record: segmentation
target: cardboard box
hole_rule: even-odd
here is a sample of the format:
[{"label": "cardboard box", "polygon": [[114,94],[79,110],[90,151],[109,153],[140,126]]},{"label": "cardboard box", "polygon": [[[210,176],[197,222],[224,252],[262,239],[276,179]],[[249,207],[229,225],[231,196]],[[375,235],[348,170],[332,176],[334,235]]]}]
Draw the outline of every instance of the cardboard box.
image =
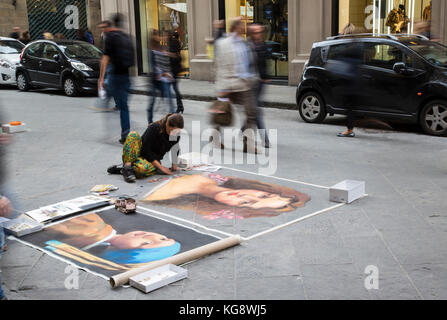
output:
[{"label": "cardboard box", "polygon": [[186,154],[183,154],[178,157],[178,163],[179,167],[183,168],[187,168],[203,164],[209,164],[209,156],[205,154],[197,153],[190,153]]},{"label": "cardboard box", "polygon": [[[33,220],[24,218],[19,218],[17,219],[11,220],[3,223],[3,227],[7,234],[12,235],[16,237],[20,237],[33,233],[40,231],[43,229],[43,224],[41,224]],[[19,226],[22,225],[27,225],[30,227],[25,229],[20,230],[16,230],[15,231],[14,226]]]},{"label": "cardboard box", "polygon": [[6,124],[2,125],[2,129],[3,133],[10,134],[22,132],[26,131],[26,124],[24,123],[20,124],[22,125],[16,126],[11,126],[10,124]]},{"label": "cardboard box", "polygon": [[341,182],[330,188],[329,192],[330,194],[330,201],[334,202],[343,203],[351,203],[356,200],[364,196],[365,194],[365,182],[362,181],[346,180]]},{"label": "cardboard box", "polygon": [[166,265],[149,271],[130,278],[129,281],[130,285],[146,293],[153,291],[169,284],[179,281],[188,277],[188,272],[186,269],[176,266],[172,264]]}]

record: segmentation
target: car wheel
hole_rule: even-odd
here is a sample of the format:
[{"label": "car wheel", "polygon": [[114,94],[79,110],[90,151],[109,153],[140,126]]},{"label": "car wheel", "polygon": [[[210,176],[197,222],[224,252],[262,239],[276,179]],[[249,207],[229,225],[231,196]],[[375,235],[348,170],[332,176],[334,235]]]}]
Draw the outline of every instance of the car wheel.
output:
[{"label": "car wheel", "polygon": [[308,92],[303,95],[300,100],[298,106],[301,117],[305,122],[310,123],[319,123],[323,122],[327,115],[325,104],[323,99],[318,93],[314,92]]},{"label": "car wheel", "polygon": [[76,84],[73,78],[69,77],[68,77],[64,79],[63,86],[64,91],[67,96],[72,97],[77,95],[77,91]]},{"label": "car wheel", "polygon": [[430,103],[424,107],[421,113],[420,120],[421,125],[425,132],[431,135],[438,136],[447,136],[447,101],[438,100],[440,101],[434,101]]},{"label": "car wheel", "polygon": [[31,88],[30,87],[28,80],[26,76],[23,72],[20,72],[17,76],[17,86],[20,91],[27,91]]}]

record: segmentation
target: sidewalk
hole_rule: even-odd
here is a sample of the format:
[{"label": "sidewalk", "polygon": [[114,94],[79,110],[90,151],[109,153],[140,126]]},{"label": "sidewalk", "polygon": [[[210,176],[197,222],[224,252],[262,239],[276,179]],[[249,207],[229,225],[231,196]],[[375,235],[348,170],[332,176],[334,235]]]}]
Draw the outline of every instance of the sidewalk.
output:
[{"label": "sidewalk", "polygon": [[[276,85],[266,85],[263,97],[265,107],[281,109],[296,109],[296,87]],[[179,88],[184,99],[188,100],[209,101],[213,101],[215,98],[215,86],[213,83],[206,81],[198,81],[187,79],[181,79],[179,82]],[[149,86],[148,81],[149,81],[148,77],[143,76],[133,77],[132,93],[136,94],[149,95],[148,90]]]}]

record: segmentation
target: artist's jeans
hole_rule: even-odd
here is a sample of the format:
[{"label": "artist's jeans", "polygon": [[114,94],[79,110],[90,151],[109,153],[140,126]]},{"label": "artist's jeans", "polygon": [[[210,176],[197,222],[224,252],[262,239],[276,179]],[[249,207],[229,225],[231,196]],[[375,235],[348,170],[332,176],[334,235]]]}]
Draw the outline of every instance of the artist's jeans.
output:
[{"label": "artist's jeans", "polygon": [[168,82],[158,81],[153,81],[152,92],[152,96],[147,110],[148,118],[148,122],[150,125],[153,121],[153,111],[155,104],[157,96],[157,91],[161,91],[161,97],[168,100],[169,109],[169,113],[173,113],[175,112],[175,108],[172,95],[171,88],[172,83]]},{"label": "artist's jeans", "polygon": [[128,98],[131,84],[130,80],[129,75],[120,75],[112,74],[110,78],[110,86],[111,92],[115,100],[116,104],[120,111],[121,131],[121,139],[125,140],[130,132],[130,119],[128,102]]}]

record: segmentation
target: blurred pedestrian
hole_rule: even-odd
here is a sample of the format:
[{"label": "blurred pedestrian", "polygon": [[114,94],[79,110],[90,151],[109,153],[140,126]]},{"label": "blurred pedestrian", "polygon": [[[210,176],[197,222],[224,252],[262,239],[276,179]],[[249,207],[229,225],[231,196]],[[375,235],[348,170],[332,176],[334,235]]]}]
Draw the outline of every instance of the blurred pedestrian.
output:
[{"label": "blurred pedestrian", "polygon": [[66,39],[64,35],[62,33],[59,33],[55,34],[55,39],[59,40],[63,40]]},{"label": "blurred pedestrian", "polygon": [[[5,196],[6,190],[6,182],[5,175],[6,171],[4,167],[5,161],[5,147],[9,140],[9,136],[0,132],[0,217],[7,218],[10,216],[13,210],[12,205],[9,199]],[[3,229],[0,224],[0,262],[1,260],[2,252],[5,246],[5,238]],[[7,299],[2,288],[1,269],[0,271],[0,300],[7,300]],[[2,120],[0,115],[0,123],[2,123],[1,120]]]},{"label": "blurred pedestrian", "polygon": [[78,29],[77,28],[76,33],[75,40],[80,41],[88,42],[86,36],[86,35],[82,28]]},{"label": "blurred pedestrian", "polygon": [[228,98],[232,103],[244,106],[246,117],[245,123],[243,127],[244,139],[244,153],[257,153],[255,142],[255,132],[257,125],[257,107],[255,91],[259,81],[259,76],[255,64],[255,59],[252,50],[243,37],[244,27],[241,18],[236,18],[232,20],[229,36],[221,39],[216,42],[216,89],[218,97],[223,98]]},{"label": "blurred pedestrian", "polygon": [[123,19],[122,14],[114,14],[112,21],[112,27],[105,29],[106,36],[105,39],[105,47],[104,54],[101,61],[101,67],[100,76],[98,84],[98,89],[104,88],[105,74],[110,63],[113,67],[112,73],[110,77],[110,89],[116,103],[120,110],[121,132],[121,139],[118,141],[123,145],[130,131],[130,121],[128,99],[131,84],[129,74],[130,68],[134,65],[135,53],[131,37],[121,30],[121,26]]},{"label": "blurred pedestrian", "polygon": [[179,39],[179,33],[176,31],[170,33],[169,38],[168,47],[169,45],[169,51],[172,55],[170,58],[171,64],[171,68],[174,79],[172,83],[172,86],[176,95],[177,109],[176,113],[184,113],[184,108],[181,94],[178,87],[178,76],[182,71],[182,60],[181,53],[182,47],[181,43]]},{"label": "blurred pedestrian", "polygon": [[[339,73],[350,83],[350,92],[345,92],[341,93],[342,99],[341,104],[347,108],[346,115],[347,115],[346,122],[347,130],[338,134],[338,137],[347,137],[351,138],[355,137],[354,128],[354,122],[358,118],[355,113],[355,109],[359,100],[358,96],[362,89],[360,83],[360,78],[359,69],[363,58],[361,50],[358,46],[355,46],[343,56],[340,62],[343,64],[342,70],[335,71]],[[352,35],[359,32],[355,25],[349,22],[344,28],[341,35]]]},{"label": "blurred pedestrian", "polygon": [[90,29],[89,27],[85,33],[85,37],[87,42],[89,42],[89,43],[94,45],[95,44],[94,39],[94,37]]},{"label": "blurred pedestrian", "polygon": [[175,113],[175,108],[172,100],[171,86],[175,79],[172,71],[170,59],[171,55],[166,47],[160,44],[161,39],[158,32],[156,30],[152,35],[151,41],[150,62],[152,69],[152,94],[147,111],[148,115],[148,122],[150,125],[153,121],[153,111],[157,96],[156,92],[161,91],[161,96],[167,103],[169,107],[169,113]]},{"label": "blurred pedestrian", "polygon": [[24,33],[23,31],[21,38],[18,40],[20,41],[24,44],[26,45],[30,42],[31,42],[30,34],[29,31],[25,31]]},{"label": "blurred pedestrian", "polygon": [[257,68],[260,78],[256,90],[257,112],[257,127],[260,131],[261,138],[265,148],[269,148],[270,144],[265,124],[263,118],[262,103],[261,99],[263,91],[265,84],[269,83],[267,72],[267,61],[271,55],[266,44],[265,45],[264,36],[265,31],[263,26],[259,24],[251,24],[248,29],[248,34],[250,41],[250,43],[255,53],[255,56]]},{"label": "blurred pedestrian", "polygon": [[21,31],[20,27],[15,27],[14,26],[13,31],[9,36],[11,38],[18,40],[20,37],[20,29]]},{"label": "blurred pedestrian", "polygon": [[53,40],[54,38],[53,34],[49,32],[44,32],[43,35],[43,39],[48,40]]}]

